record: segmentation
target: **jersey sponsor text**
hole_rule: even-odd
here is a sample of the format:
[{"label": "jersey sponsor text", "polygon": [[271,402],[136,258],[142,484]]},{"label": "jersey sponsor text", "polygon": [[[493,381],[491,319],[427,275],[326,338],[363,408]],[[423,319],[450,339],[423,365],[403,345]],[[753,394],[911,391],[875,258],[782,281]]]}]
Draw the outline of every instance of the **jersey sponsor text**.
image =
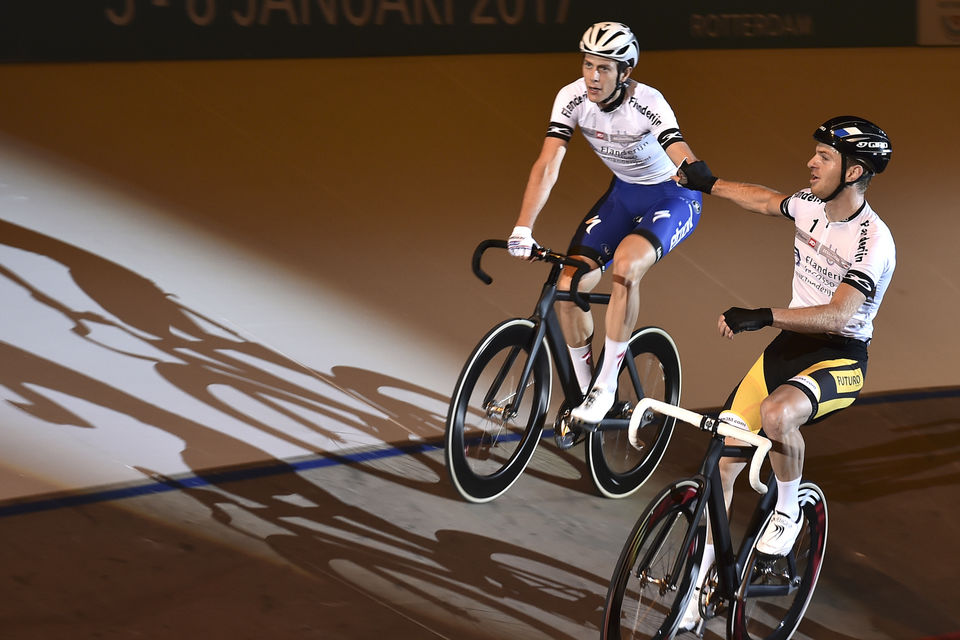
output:
[{"label": "jersey sponsor text", "polygon": [[573,113],[574,109],[582,103],[587,99],[587,94],[583,93],[573,98],[561,111],[564,116],[568,118],[572,118]]},{"label": "jersey sponsor text", "polygon": [[651,110],[647,105],[641,104],[639,102],[635,97],[631,96],[628,102],[630,106],[631,106],[641,114],[649,119],[652,127],[658,127],[663,124],[659,115]]},{"label": "jersey sponsor text", "polygon": [[839,371],[841,372],[831,371],[830,373],[835,382],[838,393],[847,393],[857,391],[863,387],[863,375],[861,369],[851,371]]},{"label": "jersey sponsor text", "polygon": [[671,238],[669,250],[671,250],[690,233],[693,227],[693,213],[691,212],[687,220],[683,224],[678,227]]}]

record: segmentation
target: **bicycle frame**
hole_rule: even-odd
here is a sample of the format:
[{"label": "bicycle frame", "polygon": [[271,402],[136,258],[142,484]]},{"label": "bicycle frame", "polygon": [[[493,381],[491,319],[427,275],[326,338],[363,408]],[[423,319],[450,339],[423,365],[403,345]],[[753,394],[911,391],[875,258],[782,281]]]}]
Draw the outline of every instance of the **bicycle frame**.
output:
[{"label": "bicycle frame", "polygon": [[[486,502],[503,494],[522,473],[541,438],[557,376],[561,394],[553,434],[559,451],[583,442],[590,476],[602,496],[617,498],[632,494],[647,480],[660,461],[673,433],[674,419],[645,422],[643,435],[629,443],[624,436],[634,406],[649,393],[674,403],[679,401],[681,376],[679,354],[671,337],[658,327],[646,327],[632,332],[628,345],[630,350],[618,375],[618,390],[615,405],[599,425],[574,423],[570,412],[583,401],[576,360],[571,357],[560,322],[565,309],[556,306],[573,304],[590,313],[590,303],[609,304],[610,294],[581,294],[576,290],[582,277],[591,270],[585,262],[538,247],[532,251],[532,260],[552,263],[529,318],[511,318],[497,324],[484,337],[467,360],[455,386],[447,418],[445,458],[455,489],[470,502]],[[473,254],[473,273],[487,285],[493,281],[481,268],[481,257],[487,248],[509,248],[505,241],[492,239],[480,242]],[[483,443],[490,446],[518,442],[502,451],[502,459],[489,457]],[[568,292],[558,290],[559,283],[572,270]]]},{"label": "bicycle frame", "polygon": [[[515,407],[520,407],[537,356],[545,339],[559,378],[565,399],[574,403],[582,401],[583,395],[573,369],[573,364],[554,305],[558,301],[575,303],[587,312],[591,303],[609,304],[610,294],[578,293],[577,286],[581,277],[590,270],[589,266],[582,262],[552,253],[548,250],[542,250],[539,259],[552,262],[551,268],[530,319],[535,324],[535,332],[521,376],[517,392],[508,409],[514,415]],[[507,248],[504,241],[490,240],[480,243],[475,252],[473,262],[474,274],[488,285],[493,280],[480,267],[480,258],[486,249],[492,247]],[[577,270],[569,291],[559,291],[558,284],[564,266],[574,266]],[[501,372],[507,371],[518,354],[514,352],[503,366]],[[617,422],[617,427],[624,428],[628,425],[628,420],[605,420],[602,424]]]},{"label": "bicycle frame", "polygon": [[693,535],[706,507],[716,553],[719,588],[719,595],[724,598],[732,598],[740,582],[740,576],[746,564],[747,557],[767,515],[776,502],[775,477],[771,472],[766,483],[767,491],[760,497],[735,555],[728,514],[724,500],[719,464],[722,458],[750,459],[756,450],[755,446],[740,446],[726,445],[724,436],[715,433],[711,440],[697,477],[706,483],[705,499],[696,507],[694,525],[688,534],[685,544],[691,544]]},{"label": "bicycle frame", "polygon": [[[562,264],[553,264],[551,271],[543,287],[540,297],[530,318],[536,326],[533,342],[520,385],[521,391],[525,386],[534,361],[545,339],[557,372],[565,398],[576,403],[582,401],[583,395],[573,369],[573,363],[561,327],[554,303],[560,301],[574,302],[570,292],[558,290],[557,283],[562,270]],[[578,295],[588,303],[608,304],[611,297],[607,294],[580,294]],[[519,395],[515,403],[519,406]]]},{"label": "bicycle frame", "polygon": [[[770,441],[763,437],[702,415],[645,397],[635,410],[631,422],[639,422],[646,411],[651,410],[674,417],[713,434],[699,471],[693,478],[705,487],[702,497],[695,507],[693,522],[684,540],[684,547],[689,549],[706,508],[716,553],[720,596],[724,598],[733,597],[752,545],[776,499],[775,476],[771,473],[765,485],[759,481],[759,470],[771,446]],[[761,496],[735,556],[723,492],[719,464],[723,457],[750,459],[750,483]],[[678,558],[669,587],[675,588],[681,569],[682,558]],[[726,445],[726,436],[746,441],[747,445]]]},{"label": "bicycle frame", "polygon": [[[820,572],[827,535],[826,503],[822,490],[811,482],[801,482],[800,510],[806,519],[803,536],[783,555],[767,555],[758,548],[757,542],[774,511],[777,485],[773,472],[762,482],[759,474],[773,443],[769,439],[713,418],[650,398],[642,398],[634,409],[630,426],[631,442],[653,412],[665,414],[712,434],[697,475],[667,485],[644,510],[622,550],[608,590],[602,629],[603,638],[619,638],[625,628],[650,637],[671,637],[681,626],[687,631],[699,607],[695,632],[720,632],[713,619],[726,619],[726,637],[789,638],[796,631],[808,606]],[[749,459],[750,486],[760,495],[737,548],[734,542],[724,498],[720,469],[724,458]],[[713,565],[702,565],[708,523],[716,556]]]}]

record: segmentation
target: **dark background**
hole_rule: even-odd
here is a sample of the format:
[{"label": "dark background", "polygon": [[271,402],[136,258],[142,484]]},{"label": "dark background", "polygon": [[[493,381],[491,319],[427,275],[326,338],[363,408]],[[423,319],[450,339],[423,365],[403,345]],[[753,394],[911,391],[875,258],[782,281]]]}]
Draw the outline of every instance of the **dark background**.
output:
[{"label": "dark background", "polygon": [[37,0],[0,3],[0,61],[75,61],[334,57],[500,53],[543,53],[569,50],[588,24],[603,20],[621,20],[635,29],[643,50],[738,48],[906,46],[916,44],[917,9],[914,0],[868,1],[787,1],[772,3],[761,0],[661,3],[633,0],[610,0],[601,3],[578,0]]}]

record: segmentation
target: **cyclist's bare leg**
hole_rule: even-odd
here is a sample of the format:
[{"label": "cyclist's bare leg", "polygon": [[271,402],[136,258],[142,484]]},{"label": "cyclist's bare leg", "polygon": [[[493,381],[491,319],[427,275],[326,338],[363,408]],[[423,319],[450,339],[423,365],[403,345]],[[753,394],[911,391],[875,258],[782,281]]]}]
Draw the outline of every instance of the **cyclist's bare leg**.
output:
[{"label": "cyclist's bare leg", "polygon": [[[805,443],[798,428],[808,419],[812,411],[812,407],[808,398],[798,389],[790,385],[782,385],[761,402],[761,417],[764,433],[774,443],[769,456],[775,476],[781,481],[791,481],[801,477],[805,450]],[[725,504],[728,514],[732,500],[734,483],[747,464],[747,460],[728,458],[721,458],[719,465]],[[725,442],[729,446],[741,446],[746,443],[728,437]],[[712,539],[708,529],[708,541]]]},{"label": "cyclist's bare leg", "polygon": [[[556,304],[558,316],[567,344],[573,347],[581,347],[587,345],[594,333],[594,326],[592,314],[581,309],[574,302],[560,302]],[[587,293],[592,291],[599,282],[602,274],[596,262],[582,256],[569,256],[588,264],[593,270],[582,277],[577,291]],[[565,267],[558,282],[558,289],[562,291],[569,291],[572,278],[575,272],[574,267]]]},{"label": "cyclist's bare leg", "polygon": [[619,366],[639,314],[639,282],[656,260],[656,252],[652,244],[641,236],[631,234],[622,240],[615,252],[612,267],[612,291],[606,315],[606,339],[604,360],[596,375],[594,385],[582,404],[571,412],[571,418],[575,421],[587,424],[597,424],[614,404]]},{"label": "cyclist's bare leg", "polygon": [[811,402],[803,392],[791,385],[781,385],[761,402],[761,417],[764,433],[773,443],[769,456],[773,470],[778,480],[786,482],[799,479],[802,474],[805,446],[799,427],[808,420],[812,412]]},{"label": "cyclist's bare leg", "polygon": [[640,304],[639,285],[642,278],[657,260],[656,250],[647,239],[639,235],[631,234],[622,241],[616,250],[611,270],[613,283],[610,303],[607,310],[605,323],[607,336],[619,342],[628,342],[637,322]]},{"label": "cyclist's bare leg", "polygon": [[[744,459],[728,458],[721,458],[718,465],[720,473],[722,485],[724,500],[728,515],[732,500],[734,483],[740,474],[747,465],[748,461]],[[726,446],[746,446],[746,443],[729,437],[725,439]]]},{"label": "cyclist's bare leg", "polygon": [[[800,478],[802,471],[804,443],[798,428],[810,417],[812,409],[809,399],[798,389],[789,385],[782,385],[764,399],[761,405],[761,421],[765,435],[774,443],[769,455],[775,476],[781,481],[788,481]],[[720,458],[719,469],[725,506],[728,517],[733,495],[734,483],[747,464],[745,459]],[[702,585],[710,564],[715,556],[715,550],[713,546],[712,528],[708,521],[707,544],[696,584]],[[700,617],[694,597],[689,603],[681,621],[681,629],[693,629],[698,622]],[[741,446],[746,443],[727,436],[726,441],[727,446]]]}]

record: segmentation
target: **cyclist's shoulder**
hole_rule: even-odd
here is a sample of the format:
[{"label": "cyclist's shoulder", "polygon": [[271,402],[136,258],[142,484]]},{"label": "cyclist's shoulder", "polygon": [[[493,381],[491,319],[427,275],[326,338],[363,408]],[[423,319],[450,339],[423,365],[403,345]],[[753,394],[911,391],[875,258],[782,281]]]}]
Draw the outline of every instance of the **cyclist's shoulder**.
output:
[{"label": "cyclist's shoulder", "polygon": [[630,78],[628,93],[631,102],[636,109],[645,106],[649,109],[664,110],[673,110],[668,100],[660,90],[652,86]]},{"label": "cyclist's shoulder", "polygon": [[585,80],[581,77],[561,87],[557,94],[561,95],[586,95],[587,89]]},{"label": "cyclist's shoulder", "polygon": [[825,203],[820,198],[813,194],[810,188],[806,187],[798,190],[788,195],[784,195],[781,204],[781,212],[785,215],[798,222],[812,216],[819,216],[824,214]]},{"label": "cyclist's shoulder", "polygon": [[659,100],[667,101],[664,95],[660,90],[652,86],[631,78],[628,82],[629,84],[629,90],[631,94],[638,99]]},{"label": "cyclist's shoulder", "polygon": [[864,210],[858,218],[858,223],[866,242],[868,242],[872,245],[882,247],[884,252],[895,253],[895,244],[892,233],[889,227],[866,201],[864,204]]},{"label": "cyclist's shoulder", "polygon": [[877,212],[872,207],[868,201],[864,201],[864,210],[862,213],[863,224],[874,227],[886,234],[890,235],[890,230],[888,226]]},{"label": "cyclist's shoulder", "polygon": [[587,102],[588,104],[586,84],[582,77],[560,88],[554,100],[554,116],[561,115],[568,118],[574,117]]}]

